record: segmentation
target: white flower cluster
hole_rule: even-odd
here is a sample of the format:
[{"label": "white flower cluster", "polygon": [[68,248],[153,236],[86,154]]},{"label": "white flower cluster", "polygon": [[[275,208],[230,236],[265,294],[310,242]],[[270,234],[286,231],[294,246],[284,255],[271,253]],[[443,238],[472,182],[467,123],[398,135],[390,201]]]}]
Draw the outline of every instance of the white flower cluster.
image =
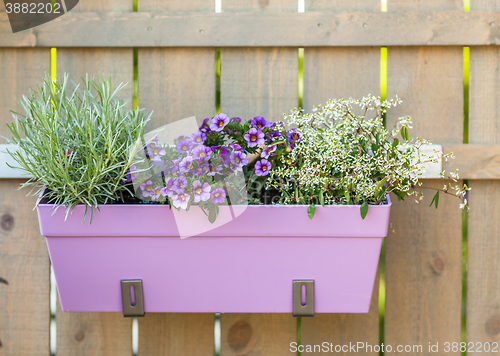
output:
[{"label": "white flower cluster", "polygon": [[280,167],[276,167],[270,175],[267,185],[282,192],[282,204],[361,204],[365,202],[369,204],[383,204],[387,193],[394,192],[400,200],[409,195],[418,196],[414,189],[422,184],[418,180],[424,174],[424,164],[428,162],[436,162],[441,158],[449,158],[452,154],[443,156],[442,152],[434,151],[432,155],[427,155],[419,149],[430,142],[421,138],[409,139],[408,130],[412,128],[410,117],[403,117],[398,120],[393,130],[389,131],[384,127],[382,116],[388,109],[401,103],[401,99],[385,100],[369,95],[361,100],[347,99],[331,99],[323,106],[314,107],[311,113],[306,114],[301,109],[293,109],[290,115],[285,115],[286,123],[297,127],[303,137],[290,154],[282,158]]}]

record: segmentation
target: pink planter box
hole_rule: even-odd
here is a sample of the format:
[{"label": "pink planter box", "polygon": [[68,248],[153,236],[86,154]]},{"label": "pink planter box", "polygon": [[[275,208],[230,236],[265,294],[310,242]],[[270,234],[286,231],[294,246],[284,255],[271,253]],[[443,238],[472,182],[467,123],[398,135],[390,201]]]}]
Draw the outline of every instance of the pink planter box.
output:
[{"label": "pink planter box", "polygon": [[[314,219],[310,220],[307,215],[307,206],[223,206],[216,222],[213,226],[201,211],[193,206],[189,212],[172,210],[162,205],[106,205],[95,211],[92,225],[81,222],[85,206],[77,206],[64,222],[65,209],[61,208],[52,217],[53,205],[39,204],[38,211],[41,233],[46,239],[56,278],[63,311],[122,312],[120,280],[142,279],[145,312],[269,312],[292,313],[292,280],[311,279],[315,280],[315,313],[367,313],[369,309],[383,238],[387,233],[391,203],[387,205],[371,206],[365,220],[360,219],[359,206],[335,206],[317,207]],[[192,236],[182,240],[179,236]]]}]

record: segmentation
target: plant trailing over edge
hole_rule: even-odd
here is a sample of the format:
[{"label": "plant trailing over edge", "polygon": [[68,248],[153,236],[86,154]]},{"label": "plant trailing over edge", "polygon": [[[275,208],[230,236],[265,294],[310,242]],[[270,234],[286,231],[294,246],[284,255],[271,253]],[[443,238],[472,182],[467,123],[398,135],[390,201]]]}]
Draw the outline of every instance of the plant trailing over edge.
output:
[{"label": "plant trailing over edge", "polygon": [[47,75],[42,85],[33,90],[19,102],[25,112],[22,114],[13,112],[15,122],[8,126],[13,135],[10,143],[18,144],[20,149],[16,152],[8,152],[17,162],[20,169],[32,176],[22,187],[33,186],[36,190],[32,195],[39,195],[45,190],[45,197],[55,204],[57,208],[63,205],[67,207],[67,214],[78,204],[84,204],[92,209],[100,204],[107,204],[126,200],[126,196],[134,196],[128,186],[122,183],[130,167],[136,163],[132,159],[135,155],[129,153],[132,146],[141,149],[141,142],[147,120],[140,110],[131,111],[126,109],[127,103],[116,99],[117,94],[125,85],[121,84],[112,92],[111,79],[101,77],[97,80],[86,78],[83,87],[77,86],[73,89],[69,89],[68,76],[64,75],[63,81],[51,81]]},{"label": "plant trailing over edge", "polygon": [[[410,139],[408,131],[412,128],[410,117],[403,117],[398,119],[394,128],[390,132],[383,126],[382,115],[388,109],[401,103],[400,99],[382,101],[379,97],[369,96],[360,100],[346,99],[330,100],[323,106],[314,107],[313,112],[308,114],[299,109],[293,110],[290,115],[286,116],[287,124],[296,125],[302,138],[290,155],[281,158],[282,165],[271,172],[267,185],[277,189],[282,193],[281,204],[309,204],[308,217],[313,218],[316,205],[337,204],[359,204],[361,216],[364,220],[368,212],[369,205],[384,204],[387,193],[394,193],[401,201],[407,196],[414,196],[421,200],[424,195],[415,189],[423,184],[418,180],[423,176],[425,163],[436,163],[439,158],[453,158],[453,153],[445,155],[437,150],[430,156],[421,151],[421,147],[431,142],[420,138]],[[463,201],[460,207],[468,209],[467,202],[464,198],[466,191],[470,189],[465,185],[452,187],[450,182],[441,190],[437,190],[432,203],[437,207],[440,192],[449,194],[452,190]],[[440,176],[457,182],[458,176],[457,170],[448,177],[443,170]]]}]

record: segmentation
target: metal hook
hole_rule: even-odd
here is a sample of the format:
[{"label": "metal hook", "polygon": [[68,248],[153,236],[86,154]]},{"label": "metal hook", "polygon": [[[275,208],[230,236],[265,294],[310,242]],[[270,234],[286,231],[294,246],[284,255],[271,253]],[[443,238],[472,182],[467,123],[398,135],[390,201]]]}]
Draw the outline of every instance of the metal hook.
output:
[{"label": "metal hook", "polygon": [[[314,316],[314,280],[293,280],[293,316],[296,317],[310,317]],[[305,286],[306,290],[306,300],[304,305],[302,305],[302,286]]]},{"label": "metal hook", "polygon": [[[144,309],[142,280],[121,280],[122,305],[124,317],[143,317],[145,314]],[[134,295],[135,303],[136,304],[132,305],[130,290],[131,285],[134,287]]]}]

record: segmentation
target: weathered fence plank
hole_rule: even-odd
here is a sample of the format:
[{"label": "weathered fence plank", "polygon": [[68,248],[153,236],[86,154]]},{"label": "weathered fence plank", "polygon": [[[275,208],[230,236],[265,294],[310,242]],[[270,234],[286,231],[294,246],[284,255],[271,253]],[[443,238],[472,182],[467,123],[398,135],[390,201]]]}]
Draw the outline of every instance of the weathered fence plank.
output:
[{"label": "weathered fence plank", "polygon": [[[29,95],[29,87],[40,83],[45,73],[50,74],[50,49],[26,49],[0,48],[0,79],[2,84],[0,87],[0,136],[10,137],[10,131],[5,124],[13,121],[11,110],[22,113],[22,110],[16,101],[22,99],[22,95]],[[7,143],[5,142],[2,137],[2,143]]]},{"label": "weathered fence plank", "polygon": [[247,313],[243,314],[230,313],[226,314],[221,314],[221,356],[236,355],[254,356],[271,355],[290,355],[290,343],[296,341],[297,329],[297,322],[291,313],[287,314],[275,313]]},{"label": "weathered fence plank", "polygon": [[70,313],[62,312],[59,300],[58,298],[56,316],[57,330],[57,355],[97,355],[110,356],[131,355],[132,351],[132,318],[124,318],[122,313]]},{"label": "weathered fence plank", "polygon": [[[461,342],[461,278],[462,232],[461,213],[458,207],[459,201],[450,197],[441,197],[438,211],[428,206],[434,191],[421,188],[426,198],[417,205],[411,198],[404,202],[394,202],[391,214],[391,224],[386,242],[386,271],[385,344],[394,347],[398,345],[422,345],[423,351],[413,348],[405,355],[434,354],[442,354],[445,342]],[[397,117],[410,115],[413,119],[412,137],[423,137],[442,144],[457,144],[463,141],[463,86],[462,47],[457,47],[389,47],[388,52],[388,97],[401,96],[406,103],[388,111],[387,126],[391,130]],[[461,10],[461,4],[454,0],[432,1],[421,4],[417,1],[401,1],[388,2],[388,12],[406,9]],[[430,180],[425,183],[426,188],[441,188],[446,182],[442,180]],[[439,343],[440,352],[428,351],[429,344]],[[448,354],[460,355],[460,350]]]},{"label": "weathered fence plank", "polygon": [[[215,113],[215,67],[215,48],[153,48],[151,49],[139,49],[138,53],[139,107],[154,111],[152,119],[147,128],[153,129],[171,122],[196,115],[199,122],[207,117],[212,117]],[[147,314],[145,318],[139,318],[139,355],[187,355],[209,355],[214,353],[214,331],[215,315],[210,313],[196,314],[170,314]],[[196,13],[215,12],[215,5],[213,1],[203,0],[193,0],[186,2],[169,2],[153,0],[140,0],[139,11],[153,11],[159,15],[173,12],[180,16],[189,17]],[[162,36],[169,36],[167,31]]]},{"label": "weathered fence plank", "polygon": [[282,115],[298,105],[298,49],[286,48],[246,48],[242,49],[222,48],[221,53],[221,111],[231,117],[237,116],[243,119],[250,119],[256,116],[262,116],[268,120],[275,121],[282,121]]},{"label": "weathered fence plank", "polygon": [[216,54],[214,48],[155,48],[153,49],[139,49],[139,72],[138,76],[139,82],[139,107],[145,107],[149,111],[153,110],[152,121],[147,125],[149,129],[157,128],[168,123],[196,115],[199,124],[207,117],[212,117],[215,113],[215,82]]},{"label": "weathered fence plank", "polygon": [[[283,113],[298,105],[298,48],[221,48],[221,111],[231,117],[240,117],[244,120],[260,115],[271,121],[281,121]],[[238,355],[288,355],[290,342],[296,341],[297,323],[291,314],[221,314],[221,327],[222,331],[221,356]],[[238,11],[261,15],[268,13],[275,15],[282,13],[292,13],[298,11],[297,1],[290,0],[252,1],[227,0],[222,2],[222,12],[233,14]]]},{"label": "weathered fence plank", "polygon": [[324,105],[329,98],[350,98],[359,99],[370,94],[380,96],[380,48],[374,47],[361,47],[357,48],[339,47],[326,48],[318,47],[304,48],[304,91],[303,104],[304,108],[308,113],[316,105]]},{"label": "weathered fence plank", "polygon": [[[130,355],[132,351],[132,328],[131,319],[127,319],[118,313],[63,313],[58,302],[58,308],[56,313],[57,333],[57,356],[69,355],[73,356],[82,355]],[[81,77],[85,78],[86,74],[98,76],[99,73],[107,77],[111,76],[114,87],[122,82],[128,84],[119,94],[120,99],[129,101],[128,107],[132,109],[133,77],[133,54],[132,49],[86,48],[57,48],[57,74],[60,79],[64,73],[68,73],[70,78],[77,84],[82,84]],[[77,13],[84,13],[90,11],[122,11],[129,12],[133,11],[133,2],[118,0],[86,0],[81,2],[71,11]]]},{"label": "weathered fence plank", "polygon": [[[372,47],[346,48],[331,48],[309,47],[304,49],[304,62],[303,70],[304,86],[303,105],[306,111],[310,111],[314,105],[324,104],[330,98],[351,98],[360,99],[368,94],[380,95],[380,48]],[[369,314],[318,314],[313,318],[302,318],[302,345],[319,345],[326,341],[334,345],[350,345],[348,343],[365,342],[373,346],[378,344],[379,337],[378,278],[374,290]],[[339,1],[333,2],[312,0],[305,3],[305,11],[321,11],[327,14],[342,13],[359,10],[381,12],[380,3],[363,1]],[[375,355],[379,353],[371,350],[363,354],[370,355]],[[336,354],[348,354],[348,352],[336,352]],[[312,354],[320,354],[320,351]]]},{"label": "weathered fence plank", "polygon": [[40,236],[36,213],[33,209],[37,199],[25,197],[29,190],[17,191],[22,180],[10,179],[0,181],[1,202],[0,207],[0,279],[0,343],[0,355],[5,356],[12,356],[23,355],[29,356],[49,354],[49,325],[50,321],[49,294],[49,284],[50,264],[44,238]]},{"label": "weathered fence plank", "polygon": [[[139,100],[140,106],[154,111],[149,128],[156,128],[167,123],[190,117],[195,115],[199,123],[207,117],[212,117],[215,113],[215,79],[216,57],[215,48],[157,48],[147,49],[139,49],[138,63],[139,67]],[[213,1],[201,0],[192,0],[188,2],[169,2],[154,0],[140,0],[139,5],[139,11],[154,11],[157,15],[172,14],[187,18],[201,14],[215,12],[215,5]],[[175,35],[168,31],[162,34],[168,37]]]},{"label": "weathered fence plank", "polygon": [[[324,347],[321,352],[303,352],[308,355],[321,355],[327,350],[333,352],[337,355],[347,355],[351,353],[349,345],[355,345],[359,342],[363,343],[363,348],[360,348],[358,352],[364,355],[379,355],[378,349],[373,348],[379,344],[379,276],[377,270],[377,278],[375,282],[369,313],[350,314],[346,313],[326,314],[317,314],[312,318],[302,318],[302,345],[306,346],[311,345],[313,351],[315,345],[320,345]],[[346,344],[348,349],[343,348]],[[340,348],[336,350],[336,345]]]},{"label": "weathered fence plank", "polygon": [[128,84],[118,93],[118,98],[128,102],[128,108],[132,109],[133,87],[133,53],[131,49],[112,48],[61,48],[57,50],[57,75],[60,80],[64,73],[68,73],[72,81],[76,84],[82,86],[87,74],[89,79],[99,79],[100,74],[106,77],[111,77],[113,87],[116,87],[119,83]]},{"label": "weathered fence plank", "polygon": [[171,13],[144,12],[134,13],[118,12],[110,13],[102,12],[78,13],[73,11],[39,27],[13,34],[6,16],[0,17],[0,46],[5,47],[163,47],[231,47],[287,46],[294,47],[317,46],[390,46],[419,45],[498,45],[500,36],[500,26],[490,25],[500,23],[500,14],[496,12],[474,11],[417,11],[388,13],[378,12],[353,12],[349,14],[326,15],[321,12],[268,14],[263,11],[213,14],[197,14],[182,16]]},{"label": "weathered fence plank", "polygon": [[215,315],[210,313],[197,314],[193,313],[147,313],[144,318],[139,318],[139,355],[150,356],[196,356],[213,355],[215,350],[214,341],[214,331]]},{"label": "weathered fence plank", "polygon": [[[1,202],[0,207],[0,279],[0,341],[0,352],[1,356],[34,355],[47,355],[49,351],[49,325],[50,321],[49,296],[49,284],[50,264],[44,239],[40,235],[36,213],[33,208],[37,199],[25,197],[29,190],[17,191],[22,180],[10,179],[0,181]],[[22,111],[15,100],[29,94],[29,87],[39,83],[45,71],[50,72],[50,53],[48,49],[33,50],[1,48],[0,53],[0,122],[0,135],[10,137],[10,132],[5,125],[13,120],[9,110]]]},{"label": "weathered fence plank", "polygon": [[[471,206],[468,223],[468,256],[467,311],[467,341],[475,343],[472,350],[477,350],[478,345],[494,342],[500,343],[500,292],[498,286],[500,282],[500,243],[498,237],[500,233],[498,218],[500,211],[500,205],[497,200],[500,195],[500,183],[496,181],[469,181],[471,189],[469,196],[469,202]],[[500,50],[496,47],[471,47],[470,52],[470,76],[469,139],[470,143],[500,144],[500,126],[498,125],[500,116],[500,89],[498,84],[500,80]],[[471,2],[471,13],[479,10],[500,11],[499,1],[483,0],[476,0]],[[500,355],[500,349],[493,350],[482,346],[483,355]]]}]

